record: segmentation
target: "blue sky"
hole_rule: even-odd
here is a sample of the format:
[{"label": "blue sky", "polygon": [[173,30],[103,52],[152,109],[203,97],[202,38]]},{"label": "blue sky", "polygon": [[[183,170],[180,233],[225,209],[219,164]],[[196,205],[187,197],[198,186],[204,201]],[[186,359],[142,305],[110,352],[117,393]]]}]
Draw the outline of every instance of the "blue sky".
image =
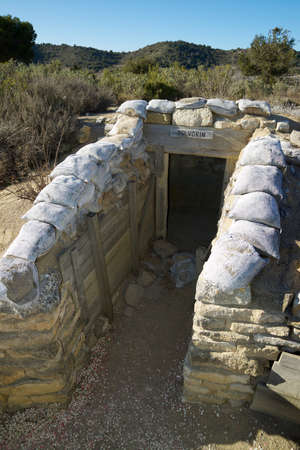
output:
[{"label": "blue sky", "polygon": [[238,47],[245,48],[249,46],[255,34],[265,34],[272,28],[279,26],[289,30],[296,41],[295,49],[300,50],[300,0],[172,0],[168,1],[162,0],[122,0],[0,0],[0,15],[10,14],[32,23],[37,34],[37,42],[89,46],[104,50],[131,51],[159,41],[170,40],[182,40],[199,44],[209,45],[215,48],[229,49]]}]

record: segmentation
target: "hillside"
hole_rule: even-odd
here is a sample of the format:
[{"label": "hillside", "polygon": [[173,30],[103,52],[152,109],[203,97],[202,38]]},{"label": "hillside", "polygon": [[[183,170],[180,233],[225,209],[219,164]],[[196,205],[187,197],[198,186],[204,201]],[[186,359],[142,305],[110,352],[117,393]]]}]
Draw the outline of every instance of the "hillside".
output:
[{"label": "hillside", "polygon": [[[176,61],[181,65],[187,68],[195,68],[200,65],[210,67],[215,65],[236,64],[239,53],[245,51],[241,48],[230,50],[215,49],[209,46],[181,41],[164,41],[149,45],[132,52],[115,52],[95,49],[90,47],[62,45],[44,44],[36,44],[34,62],[37,63],[48,63],[54,60],[60,60],[63,65],[70,67],[87,68],[94,71],[98,71],[111,66],[125,63],[128,59],[145,58],[157,63],[163,67],[167,67]],[[297,52],[297,59],[296,66],[300,68],[300,52]]]},{"label": "hillside", "polygon": [[62,64],[71,67],[87,68],[96,71],[117,64],[121,64],[132,58],[145,58],[150,59],[161,66],[166,67],[176,61],[181,65],[187,68],[192,68],[201,65],[209,66],[223,64],[231,63],[236,60],[237,50],[227,50],[214,49],[205,45],[199,45],[182,41],[165,41],[150,45],[133,52],[117,52],[100,50],[89,47],[63,45],[43,44],[36,44],[34,62],[37,63],[48,63],[54,60],[60,60]]}]

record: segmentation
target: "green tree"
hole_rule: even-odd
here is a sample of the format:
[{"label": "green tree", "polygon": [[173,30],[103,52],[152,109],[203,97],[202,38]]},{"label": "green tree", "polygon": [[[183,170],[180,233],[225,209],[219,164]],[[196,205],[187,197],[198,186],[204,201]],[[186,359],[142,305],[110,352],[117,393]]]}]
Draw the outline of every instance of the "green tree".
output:
[{"label": "green tree", "polygon": [[296,57],[296,53],[293,49],[295,42],[294,38],[291,37],[289,31],[278,27],[276,27],[269,31],[268,36],[256,35],[251,44],[250,48],[239,56],[239,65],[242,71],[246,75],[259,75],[265,83],[271,85],[276,81],[276,78],[288,72],[291,67],[295,62]]},{"label": "green tree", "polygon": [[32,25],[28,22],[22,22],[19,18],[8,15],[6,16],[0,16],[0,62],[8,61],[10,58],[26,63],[31,62],[34,54],[33,49],[36,37],[37,36]]}]

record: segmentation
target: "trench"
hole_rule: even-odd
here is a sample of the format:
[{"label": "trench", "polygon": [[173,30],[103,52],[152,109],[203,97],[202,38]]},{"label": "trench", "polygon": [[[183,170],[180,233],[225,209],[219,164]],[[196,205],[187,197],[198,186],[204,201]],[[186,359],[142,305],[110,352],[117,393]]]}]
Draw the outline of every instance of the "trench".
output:
[{"label": "trench", "polygon": [[217,158],[170,154],[168,189],[168,207],[167,230],[167,239],[175,244],[180,251],[186,251],[193,252],[200,246],[209,247],[211,241],[217,233],[217,224],[220,212],[225,164],[225,159]]}]

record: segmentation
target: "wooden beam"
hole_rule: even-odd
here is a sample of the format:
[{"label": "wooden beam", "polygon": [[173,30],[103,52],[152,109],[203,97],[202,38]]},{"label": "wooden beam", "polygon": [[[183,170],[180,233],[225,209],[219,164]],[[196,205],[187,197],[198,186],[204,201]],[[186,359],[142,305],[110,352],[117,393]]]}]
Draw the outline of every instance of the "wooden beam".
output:
[{"label": "wooden beam", "polygon": [[138,242],[138,254],[140,255],[141,244],[141,240],[143,235],[146,224],[146,222],[145,218],[151,202],[153,199],[154,192],[153,192],[155,184],[155,177],[152,175],[150,178],[149,183],[148,192],[147,190],[146,198],[144,202],[141,214],[140,223],[139,221],[138,234],[139,237]]},{"label": "wooden beam", "polygon": [[107,317],[111,322],[113,318],[113,308],[111,295],[108,276],[107,271],[107,267],[103,248],[103,244],[99,222],[99,217],[95,215],[88,219],[88,230],[91,244],[92,252],[95,268],[97,279],[99,294],[99,307],[101,304],[101,310]]},{"label": "wooden beam", "polygon": [[163,159],[163,166],[161,175],[156,176],[156,199],[155,203],[156,207],[156,239],[166,239],[167,233],[167,226],[168,204],[168,183],[169,161],[169,154],[164,152]]},{"label": "wooden beam", "polygon": [[84,323],[86,323],[89,321],[87,309],[86,294],[85,296],[84,282],[80,265],[79,260],[79,251],[76,245],[75,246],[71,251],[71,259],[75,277],[74,278],[75,283],[79,301],[81,308],[81,316]]},{"label": "wooden beam", "polygon": [[219,212],[219,216],[221,215],[224,201],[224,195],[229,181],[234,171],[237,160],[236,158],[227,158],[226,160],[224,173],[223,180],[222,190],[221,195]]},{"label": "wooden beam", "polygon": [[139,243],[138,229],[137,208],[137,200],[136,185],[136,181],[131,181],[128,183],[129,201],[129,216],[130,236],[130,240],[132,260],[132,265],[133,271],[136,275],[139,270],[139,253],[138,249]]},{"label": "wooden beam", "polygon": [[168,125],[164,125],[144,124],[144,136],[148,145],[147,149],[150,151],[154,151],[159,146],[163,146],[165,152],[178,154],[182,154],[223,158],[237,158],[242,148],[247,144],[252,132],[248,130],[241,130],[225,129],[223,130],[211,128],[202,128],[205,130],[213,131],[213,139],[195,139],[184,136],[182,137],[174,137],[170,136],[170,133],[172,126]]}]

